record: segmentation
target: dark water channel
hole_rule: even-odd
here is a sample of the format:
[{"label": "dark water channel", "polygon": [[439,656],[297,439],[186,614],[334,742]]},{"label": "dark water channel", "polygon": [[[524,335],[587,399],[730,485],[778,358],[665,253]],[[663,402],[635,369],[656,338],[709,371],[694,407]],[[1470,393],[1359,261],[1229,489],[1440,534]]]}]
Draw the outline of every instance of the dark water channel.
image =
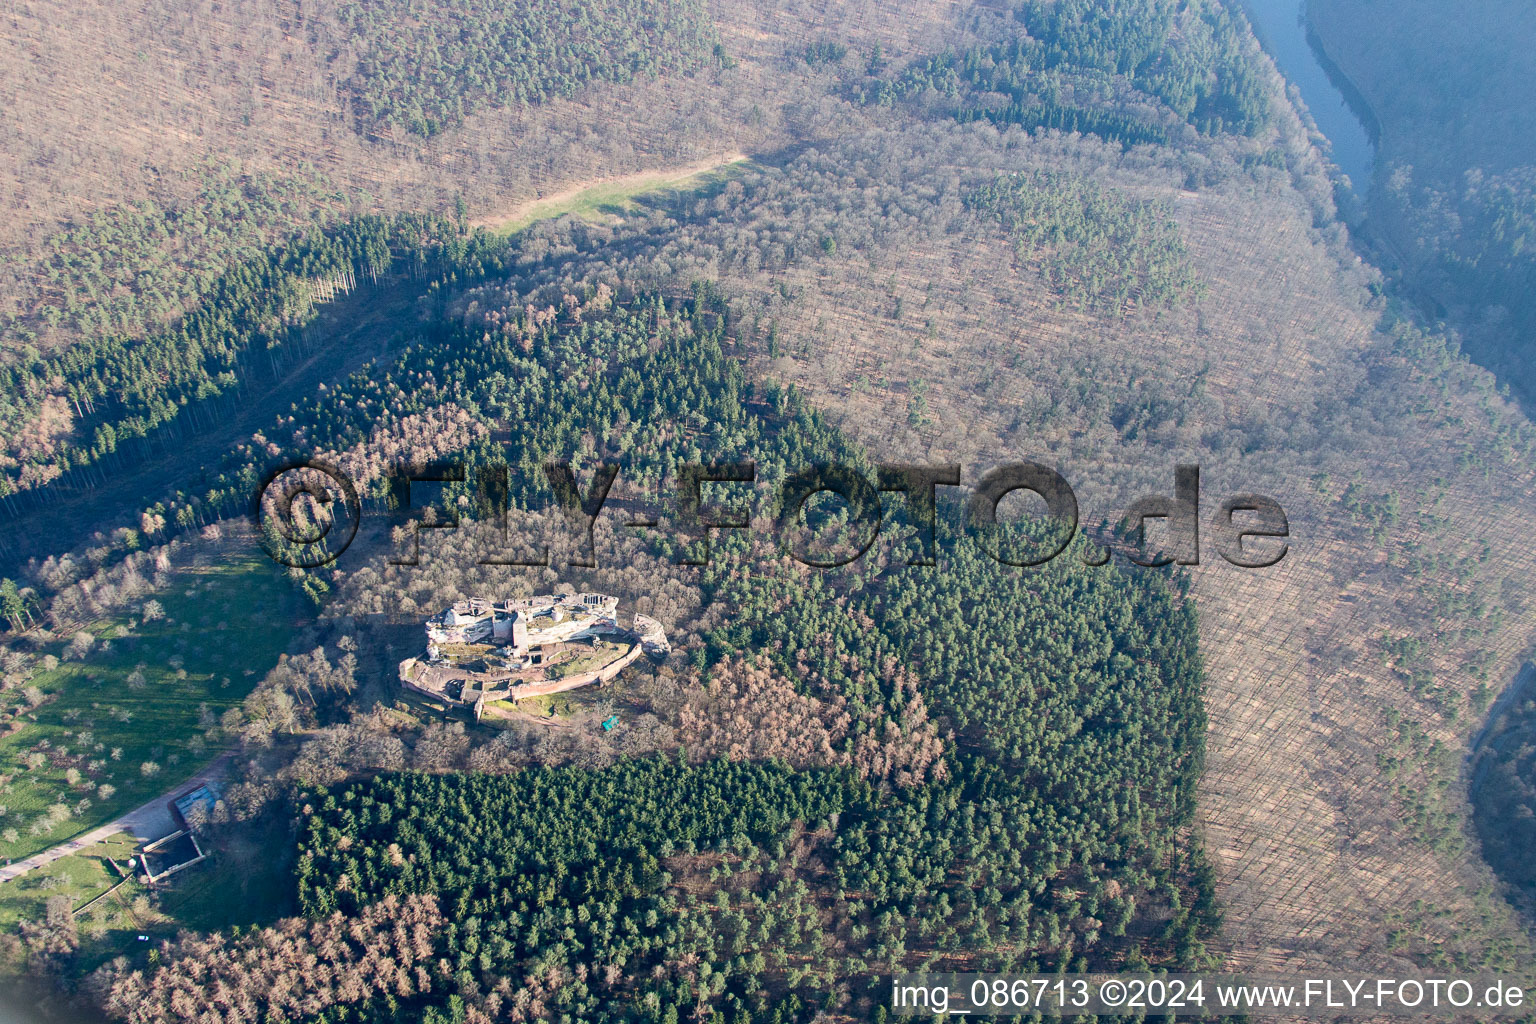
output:
[{"label": "dark water channel", "polygon": [[1363,196],[1368,187],[1375,155],[1375,136],[1366,122],[1371,115],[1361,113],[1363,105],[1328,60],[1314,36],[1308,31],[1304,19],[1304,0],[1242,0],[1256,34],[1287,79],[1298,88],[1313,119],[1331,144],[1332,158],[1351,183],[1357,195]]}]

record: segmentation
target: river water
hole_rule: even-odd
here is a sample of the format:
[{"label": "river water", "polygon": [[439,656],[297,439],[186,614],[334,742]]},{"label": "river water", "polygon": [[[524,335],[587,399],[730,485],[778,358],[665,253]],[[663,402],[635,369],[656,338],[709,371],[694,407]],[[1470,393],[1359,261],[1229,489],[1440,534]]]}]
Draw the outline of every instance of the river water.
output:
[{"label": "river water", "polygon": [[1289,81],[1297,86],[1315,122],[1331,144],[1333,160],[1350,181],[1356,194],[1363,197],[1368,187],[1375,154],[1373,135],[1330,74],[1326,59],[1314,45],[1303,20],[1304,0],[1243,0],[1243,5],[1263,46]]}]

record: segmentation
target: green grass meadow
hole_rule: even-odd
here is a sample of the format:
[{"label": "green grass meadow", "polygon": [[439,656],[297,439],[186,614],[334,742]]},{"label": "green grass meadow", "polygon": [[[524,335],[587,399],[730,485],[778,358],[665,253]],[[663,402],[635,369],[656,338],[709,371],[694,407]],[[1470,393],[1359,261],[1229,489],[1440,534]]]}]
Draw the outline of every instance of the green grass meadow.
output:
[{"label": "green grass meadow", "polygon": [[597,223],[610,222],[636,209],[644,202],[666,202],[682,196],[719,187],[749,171],[755,165],[749,160],[737,160],[713,169],[693,173],[641,175],[613,182],[594,185],[570,196],[532,203],[521,215],[496,226],[496,234],[512,235],[538,222],[557,218],[568,214]]},{"label": "green grass meadow", "polygon": [[[111,859],[124,871],[138,844],[130,835],[120,834],[66,857],[61,858],[0,886],[0,933],[15,935],[19,921],[40,921],[45,916],[47,900],[61,895],[70,899],[80,937],[79,962],[87,971],[121,953],[132,953],[139,946],[138,935],[148,932],[169,933],[165,917],[155,910],[146,888],[137,877],[127,879],[108,864]],[[0,962],[0,979],[22,975],[26,968],[24,953],[13,949],[8,957]]]},{"label": "green grass meadow", "polygon": [[169,587],[151,596],[164,608],[164,618],[144,622],[142,600],[128,612],[90,625],[96,647],[82,660],[66,658],[69,637],[48,647],[59,663],[38,673],[27,687],[0,694],[0,720],[7,730],[0,743],[0,861],[23,858],[106,823],[188,779],[220,752],[223,737],[212,727],[226,710],[236,706],[275,663],[308,608],[279,569],[260,559],[248,558],[224,564],[174,570]]}]

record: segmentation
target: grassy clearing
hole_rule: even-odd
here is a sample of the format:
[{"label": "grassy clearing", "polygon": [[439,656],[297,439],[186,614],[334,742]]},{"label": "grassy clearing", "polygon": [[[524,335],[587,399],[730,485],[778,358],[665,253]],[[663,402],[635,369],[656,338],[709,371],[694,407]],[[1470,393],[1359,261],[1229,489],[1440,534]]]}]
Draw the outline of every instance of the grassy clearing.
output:
[{"label": "grassy clearing", "polygon": [[514,702],[506,700],[490,702],[494,706],[514,715],[538,719],[567,720],[578,718],[589,710],[586,702],[580,696],[587,687],[560,693],[526,697]]},{"label": "grassy clearing", "polygon": [[[289,836],[260,835],[228,840],[215,849],[211,858],[177,875],[172,882],[151,892],[136,875],[126,881],[108,864],[109,857],[125,869],[138,844],[131,835],[122,834],[35,870],[0,887],[0,934],[15,934],[19,921],[43,919],[49,897],[67,895],[75,912],[81,942],[75,965],[84,973],[120,954],[131,955],[144,947],[137,936],[148,935],[150,946],[185,929],[206,931],[268,924],[295,911],[291,857],[281,852],[292,844]],[[0,976],[23,974],[27,965],[15,958],[0,960]]]},{"label": "grassy clearing", "polygon": [[722,184],[744,173],[754,165],[744,154],[734,153],[713,162],[669,171],[643,172],[561,192],[543,199],[521,205],[504,214],[476,223],[502,236],[514,234],[537,222],[570,214],[594,222],[614,221],[636,208],[641,198],[660,200]]},{"label": "grassy clearing", "polygon": [[630,650],[630,645],[613,643],[608,641],[599,641],[593,651],[575,655],[553,667],[551,671],[552,678],[563,679],[599,670],[622,658]]},{"label": "grassy clearing", "polygon": [[598,712],[605,716],[619,709],[619,705],[629,705],[631,710],[639,707],[633,703],[629,685],[622,674],[617,679],[603,686],[590,685],[554,694],[526,697],[514,702],[505,700],[489,702],[488,706],[500,709],[513,717],[549,720],[572,725]]},{"label": "grassy clearing", "polygon": [[[62,894],[71,897],[73,908],[78,910],[123,879],[108,866],[107,859],[112,858],[125,869],[136,848],[136,839],[126,834],[120,834],[68,857],[61,858],[0,886],[0,932],[13,933],[19,921],[41,919],[48,897]],[[118,890],[119,894],[140,888],[137,882],[131,882]],[[102,899],[83,912],[88,918],[95,908],[108,901]]]},{"label": "grassy clearing", "polygon": [[9,721],[0,745],[0,858],[14,860],[48,848],[144,803],[190,776],[222,748],[218,718],[240,701],[276,660],[305,610],[295,590],[277,569],[261,559],[244,559],[225,564],[176,570],[168,587],[153,596],[164,616],[144,621],[148,598],[132,611],[92,624],[93,649],[82,659],[66,660],[68,638],[48,648],[54,659],[25,688],[0,695],[0,717]]},{"label": "grassy clearing", "polygon": [[[124,879],[107,863],[109,858],[125,869],[137,845],[132,836],[121,834],[0,885],[0,933],[15,934],[19,921],[43,919],[49,898],[61,895],[68,897],[75,912],[81,943],[78,962],[90,968],[138,944],[137,936],[161,921],[161,916],[154,911],[147,890],[137,878]],[[21,974],[25,969],[25,962],[7,960],[0,963],[0,974]]]},{"label": "grassy clearing", "polygon": [[557,718],[570,713],[571,707],[566,694],[525,697],[515,702],[508,700],[492,701],[490,705],[508,712],[539,718]]}]

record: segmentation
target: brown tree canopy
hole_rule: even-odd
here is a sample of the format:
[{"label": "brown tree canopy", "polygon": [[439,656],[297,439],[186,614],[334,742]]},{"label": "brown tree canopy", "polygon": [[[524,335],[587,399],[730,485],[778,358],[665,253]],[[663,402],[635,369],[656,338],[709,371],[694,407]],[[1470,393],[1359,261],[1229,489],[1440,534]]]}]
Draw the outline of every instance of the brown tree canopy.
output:
[{"label": "brown tree canopy", "polygon": [[235,939],[223,934],[182,937],[160,949],[161,966],[152,972],[127,971],[121,959],[105,966],[93,977],[93,987],[110,1016],[135,1024],[175,1024],[191,1020],[216,1024],[255,1024],[260,1021],[302,1018],[340,1003],[353,1003],[384,992],[403,998],[425,991],[429,984],[428,966],[434,953],[436,936],[446,922],[434,897],[415,895],[402,898],[390,895],[349,918],[338,913],[316,921],[293,917]]}]

